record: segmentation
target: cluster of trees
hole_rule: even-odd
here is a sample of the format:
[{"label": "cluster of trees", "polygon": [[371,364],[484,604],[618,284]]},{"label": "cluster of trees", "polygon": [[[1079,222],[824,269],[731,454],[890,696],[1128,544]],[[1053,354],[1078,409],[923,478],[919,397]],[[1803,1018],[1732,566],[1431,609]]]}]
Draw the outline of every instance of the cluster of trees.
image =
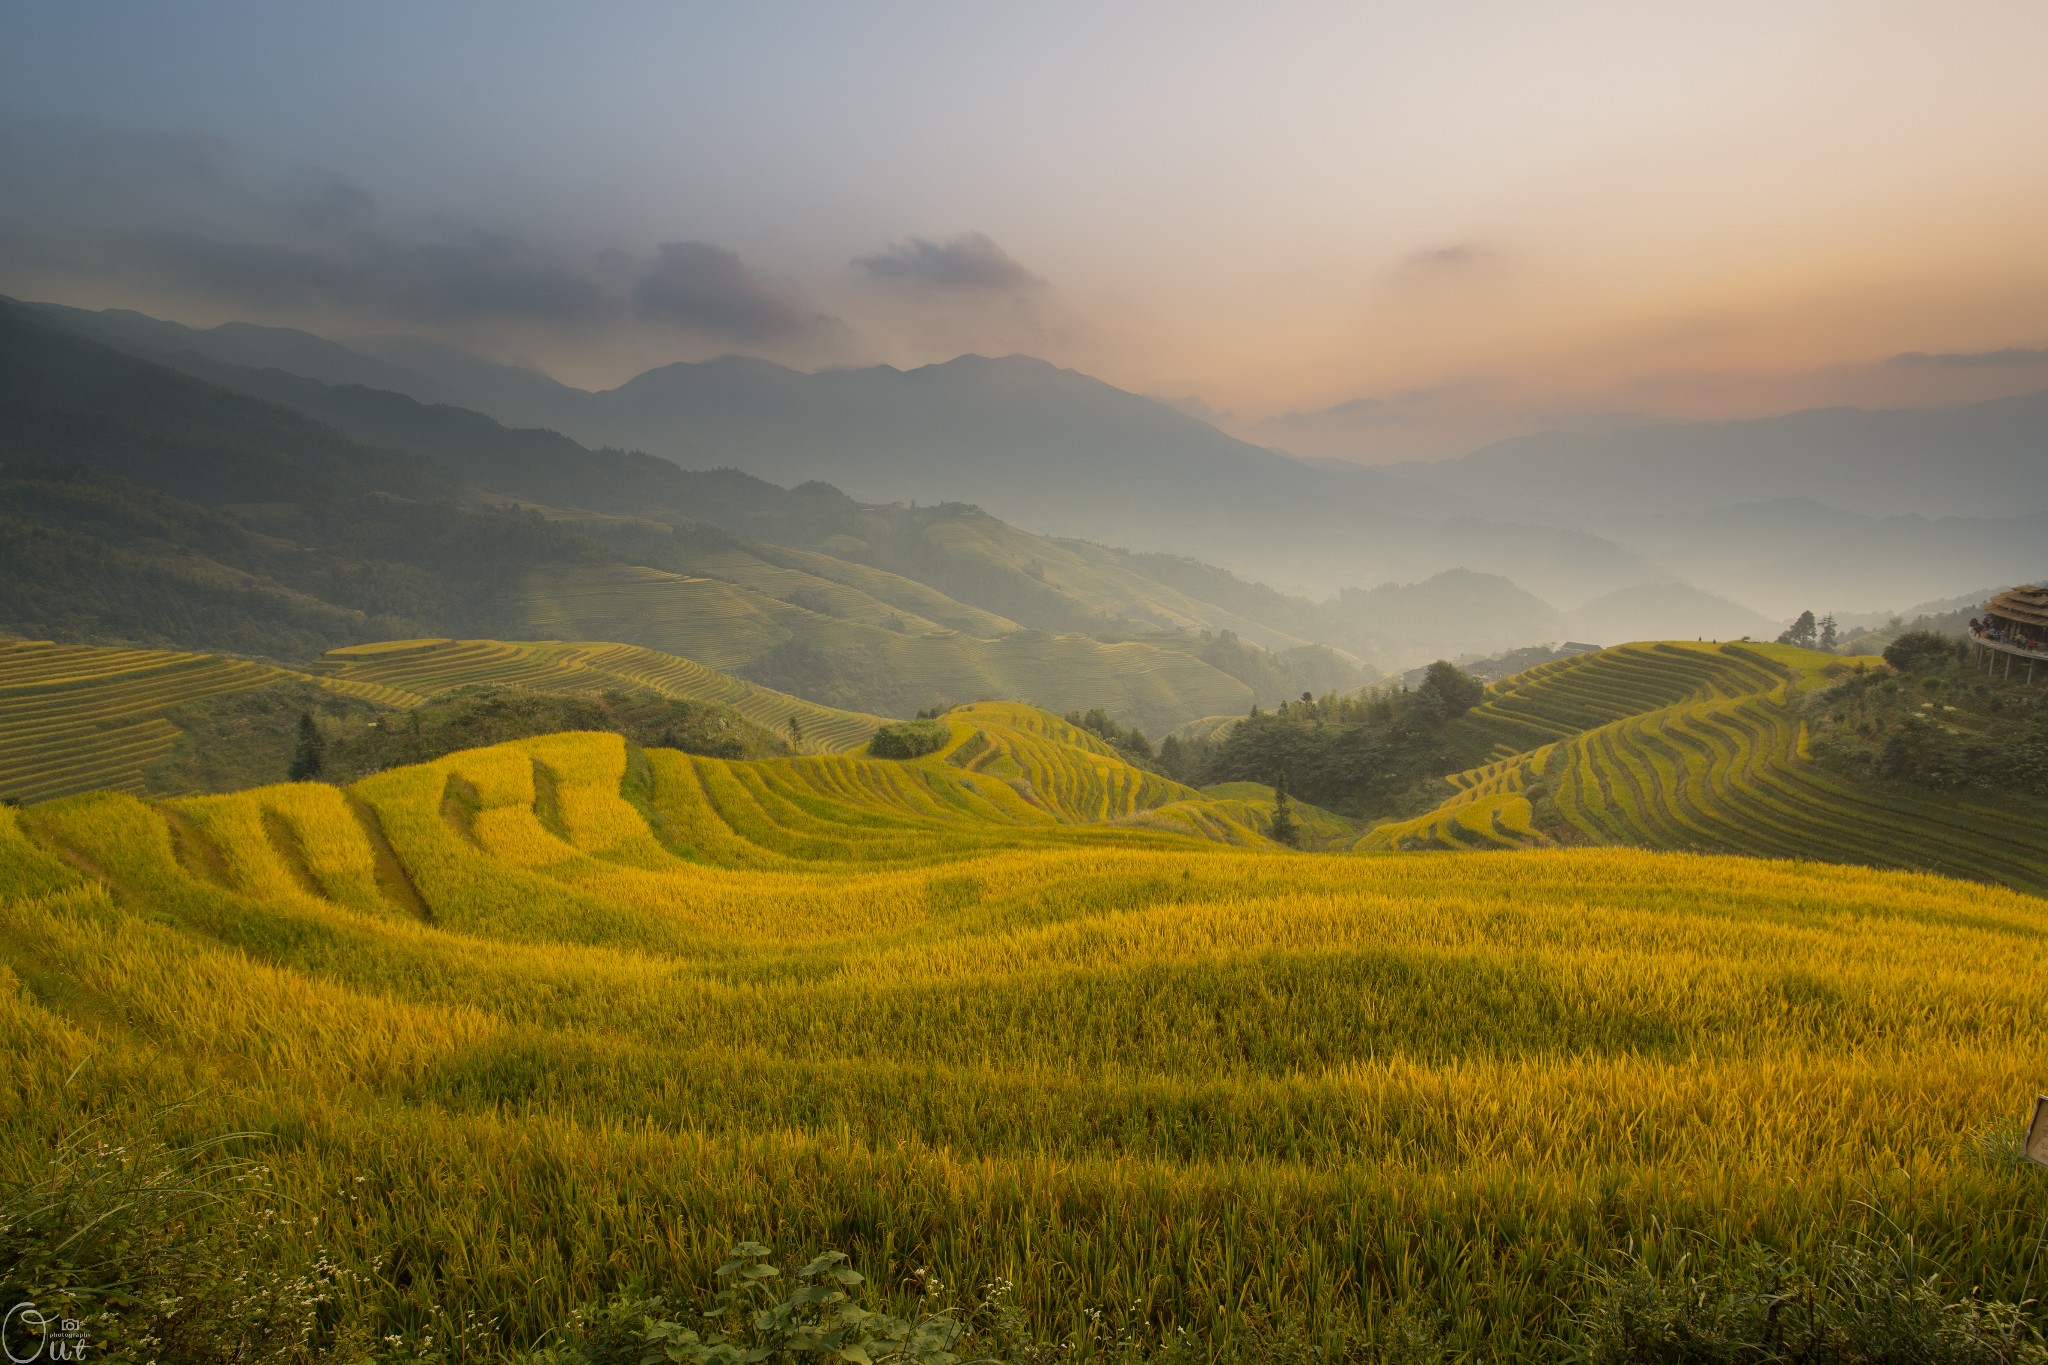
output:
[{"label": "cluster of trees", "polygon": [[[1160,755],[1140,728],[1121,726],[1099,706],[1085,711],[1069,711],[1064,717],[1066,722],[1101,739],[1132,765],[1174,776],[1160,763]],[[1170,736],[1166,743],[1180,748],[1178,741]]]},{"label": "cluster of trees", "polygon": [[868,752],[871,757],[894,759],[909,759],[935,752],[944,746],[950,736],[950,727],[938,719],[921,717],[880,727],[869,740]]},{"label": "cluster of trees", "polygon": [[1369,688],[1355,693],[1304,694],[1270,711],[1256,707],[1215,742],[1190,741],[1171,734],[1153,752],[1140,733],[1121,729],[1099,712],[1070,715],[1068,720],[1101,736],[1130,761],[1194,786],[1246,781],[1271,785],[1287,794],[1348,815],[1390,813],[1412,804],[1417,788],[1455,765],[1447,744],[1446,725],[1479,703],[1485,686],[1449,662],[1437,661],[1416,687]]},{"label": "cluster of trees", "polygon": [[1834,649],[1838,639],[1838,628],[1834,616],[1830,614],[1817,618],[1812,610],[1806,610],[1776,639],[1778,643],[1830,651]]},{"label": "cluster of trees", "polygon": [[1360,683],[1359,669],[1337,652],[1322,645],[1309,645],[1271,652],[1241,640],[1234,632],[1227,629],[1212,634],[1204,631],[1200,659],[1245,684],[1260,698],[1288,697],[1306,691],[1318,693],[1347,690]]},{"label": "cluster of trees", "polygon": [[1968,666],[1966,642],[1955,637],[1917,629],[1901,635],[1883,651],[1890,670],[1863,671],[1814,696],[1806,705],[1813,753],[1824,765],[1853,778],[1897,782],[1927,791],[1992,793],[2048,798],[2048,690],[1974,671]]}]

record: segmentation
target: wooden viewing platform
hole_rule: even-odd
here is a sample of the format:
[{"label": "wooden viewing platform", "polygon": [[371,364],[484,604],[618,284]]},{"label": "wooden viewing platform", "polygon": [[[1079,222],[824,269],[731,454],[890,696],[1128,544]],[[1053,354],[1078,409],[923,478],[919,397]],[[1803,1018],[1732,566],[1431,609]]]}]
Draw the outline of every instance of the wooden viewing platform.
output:
[{"label": "wooden viewing platform", "polygon": [[2011,677],[2016,659],[2026,663],[2025,681],[2032,684],[2038,665],[2048,664],[2048,586],[2020,586],[1999,594],[1985,604],[1983,617],[1969,622],[1974,657],[1988,670],[1996,666],[1996,656],[2004,655],[2004,677]]}]

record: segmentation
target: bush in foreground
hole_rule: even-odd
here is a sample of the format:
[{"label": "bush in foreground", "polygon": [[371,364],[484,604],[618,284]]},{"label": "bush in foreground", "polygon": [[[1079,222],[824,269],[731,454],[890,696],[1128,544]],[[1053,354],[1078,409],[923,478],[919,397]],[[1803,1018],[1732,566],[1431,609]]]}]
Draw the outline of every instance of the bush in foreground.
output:
[{"label": "bush in foreground", "polygon": [[331,1331],[347,1276],[313,1246],[306,1229],[266,1194],[268,1170],[260,1164],[223,1155],[234,1136],[184,1147],[148,1139],[116,1144],[90,1127],[63,1141],[43,1178],[0,1191],[0,1311],[13,1307],[6,1349],[13,1359],[82,1359],[109,1365],[290,1362],[316,1358]]},{"label": "bush in foreground", "polygon": [[[527,1356],[528,1365],[650,1365],[663,1361],[684,1365],[794,1365],[815,1361],[862,1365],[957,1365],[971,1355],[990,1360],[1016,1358],[1023,1333],[1022,1316],[997,1297],[978,1307],[967,1320],[949,1310],[898,1316],[862,1307],[853,1297],[865,1280],[838,1251],[820,1254],[786,1282],[768,1247],[750,1242],[736,1246],[715,1273],[719,1286],[708,1307],[676,1318],[663,1298],[624,1297],[576,1319],[563,1343]],[[919,1273],[916,1281],[934,1295],[942,1288]]]},{"label": "bush in foreground", "polygon": [[[1150,1340],[1091,1313],[1099,1328],[1088,1340],[1036,1341],[1000,1286],[964,1313],[949,1308],[898,1316],[864,1307],[854,1298],[865,1281],[840,1252],[820,1254],[785,1284],[767,1246],[744,1242],[716,1272],[719,1288],[706,1308],[675,1314],[665,1299],[624,1296],[576,1318],[560,1343],[526,1356],[527,1365],[886,1365],[968,1365],[1101,1358],[1181,1365],[1410,1365],[1454,1360],[1428,1314],[1397,1304],[1371,1336],[1331,1340],[1288,1322],[1248,1326],[1224,1340],[1204,1340],[1179,1329]],[[1600,1291],[1594,1306],[1554,1342],[1554,1359],[1606,1365],[2048,1365],[2048,1349],[2020,1306],[1953,1291],[1907,1240],[1902,1246],[1883,1242],[1834,1247],[1817,1273],[1759,1246],[1742,1249],[1706,1267],[1686,1261],[1661,1275],[1634,1259],[1595,1273]],[[923,1294],[940,1290],[919,1271],[912,1281]]]},{"label": "bush in foreground", "polygon": [[2040,1365],[2048,1360],[2039,1332],[2023,1319],[2023,1306],[1991,1301],[1946,1289],[1939,1271],[1918,1257],[1909,1239],[1904,1245],[1835,1246],[1816,1273],[1763,1248],[1749,1248],[1708,1269],[1684,1264],[1659,1276],[1636,1262],[1606,1276],[1603,1293],[1572,1347],[1584,1365],[1738,1365],[1794,1362],[1830,1365]]}]

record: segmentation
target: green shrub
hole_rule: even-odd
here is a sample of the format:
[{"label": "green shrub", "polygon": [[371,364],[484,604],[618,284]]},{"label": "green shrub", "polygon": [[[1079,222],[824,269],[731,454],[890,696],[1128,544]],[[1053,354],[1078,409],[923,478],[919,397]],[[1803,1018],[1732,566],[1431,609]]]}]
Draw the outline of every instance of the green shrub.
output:
[{"label": "green shrub", "polygon": [[1476,707],[1484,697],[1484,684],[1448,661],[1440,660],[1428,665],[1424,679],[1415,692],[1440,707],[1446,719],[1453,719]]},{"label": "green shrub", "polygon": [[11,1321],[13,1355],[52,1358],[58,1339],[107,1365],[289,1362],[312,1359],[328,1329],[346,1274],[313,1249],[305,1232],[267,1194],[268,1168],[222,1154],[228,1138],[178,1148],[156,1140],[114,1145],[89,1128],[62,1142],[44,1178],[0,1191],[0,1308],[31,1305]]},{"label": "green shrub", "polygon": [[[863,1307],[853,1299],[865,1281],[840,1252],[824,1252],[795,1273],[794,1285],[786,1283],[767,1246],[749,1242],[734,1247],[716,1273],[718,1288],[707,1307],[675,1318],[664,1299],[626,1296],[574,1320],[566,1341],[528,1356],[529,1365],[803,1365],[819,1362],[847,1365],[957,1365],[971,1355],[981,1360],[1011,1358],[1023,1341],[1022,1318],[999,1293],[973,1311],[973,1324],[949,1311],[923,1312],[907,1318]],[[919,1271],[914,1280],[925,1294],[936,1294],[941,1288]]]},{"label": "green shrub", "polygon": [[1698,1270],[1686,1262],[1660,1277],[1636,1261],[1605,1277],[1599,1304],[1582,1323],[1572,1353],[1587,1365],[1760,1365],[1770,1362],[1813,1362],[1818,1365],[2039,1365],[2048,1361],[2039,1333],[2021,1317],[2021,1307],[1948,1290],[1938,1270],[1919,1257],[1909,1240],[1902,1248],[1885,1243],[1835,1247],[1817,1276],[1764,1248],[1749,1248],[1712,1270]]},{"label": "green shrub", "polygon": [[1917,672],[1931,669],[1959,657],[1964,647],[1959,639],[1930,631],[1921,630],[1905,632],[1884,649],[1883,656],[1886,662],[1901,672]]},{"label": "green shrub", "polygon": [[868,753],[871,757],[895,759],[910,759],[934,752],[943,747],[950,737],[950,728],[941,720],[923,719],[896,723],[880,727],[869,740]]}]

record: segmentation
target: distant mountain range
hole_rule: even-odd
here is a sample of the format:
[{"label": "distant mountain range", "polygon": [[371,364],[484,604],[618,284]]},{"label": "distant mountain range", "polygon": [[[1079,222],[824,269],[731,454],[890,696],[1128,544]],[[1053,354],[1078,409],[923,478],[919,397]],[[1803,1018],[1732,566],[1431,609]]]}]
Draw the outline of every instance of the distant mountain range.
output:
[{"label": "distant mountain range", "polygon": [[1869,517],[1991,518],[2048,512],[2048,391],[1941,409],[1911,410],[1816,409],[1756,420],[1634,426],[1605,432],[1543,433],[1496,442],[1459,459],[1383,467],[1383,471],[1559,524],[1596,528],[1630,518],[1681,516],[1791,499]]},{"label": "distant mountain range", "polygon": [[1997,582],[2037,581],[2048,573],[2048,392],[1936,410],[1822,409],[1751,421],[1655,425],[1593,433],[1547,433],[1496,443],[1457,460],[1387,467],[1387,471],[1465,498],[1484,499],[1494,514],[1577,529],[1634,550],[1676,576],[1785,616],[1804,608],[1869,613]]},{"label": "distant mountain range", "polygon": [[605,393],[579,391],[534,372],[419,342],[370,343],[376,354],[287,329],[190,329],[133,314],[46,308],[47,314],[112,345],[188,369],[196,363],[278,369],[331,384],[360,384],[483,412],[510,426],[553,429],[587,445],[641,449],[694,469],[732,467],[786,487],[819,480],[869,502],[968,502],[1033,531],[1200,558],[1287,588],[1322,595],[1347,586],[1419,581],[1451,567],[1504,575],[1550,601],[1571,605],[1622,586],[1669,576],[1644,557],[1590,534],[1474,516],[1472,501],[1410,479],[1359,469],[1335,472],[1241,441],[1170,407],[1029,357],[969,357],[905,372],[887,367],[803,373],[744,357],[664,366]]},{"label": "distant mountain range", "polygon": [[[869,504],[969,502],[1016,527],[1208,562],[1313,598],[1463,570],[1505,579],[1587,633],[1647,625],[1649,634],[1713,636],[1741,618],[1755,630],[1803,610],[1867,612],[2048,573],[2048,394],[1933,412],[1827,410],[1753,422],[1681,424],[1519,438],[1441,463],[1372,468],[1302,460],[1240,441],[1165,405],[1027,357],[969,357],[909,371],[878,367],[806,374],[744,357],[661,367],[599,393],[433,343],[395,338],[344,345],[300,331],[235,324],[200,330],[124,312],[95,313],[37,305],[46,316],[95,339],[226,385],[305,407],[264,371],[474,410],[510,426],[560,432],[585,446],[643,450],[691,469],[731,468],[784,486],[819,481]],[[1540,638],[1528,633],[1473,645],[1484,650]],[[1543,631],[1540,612],[1522,614],[1519,631]]]}]

